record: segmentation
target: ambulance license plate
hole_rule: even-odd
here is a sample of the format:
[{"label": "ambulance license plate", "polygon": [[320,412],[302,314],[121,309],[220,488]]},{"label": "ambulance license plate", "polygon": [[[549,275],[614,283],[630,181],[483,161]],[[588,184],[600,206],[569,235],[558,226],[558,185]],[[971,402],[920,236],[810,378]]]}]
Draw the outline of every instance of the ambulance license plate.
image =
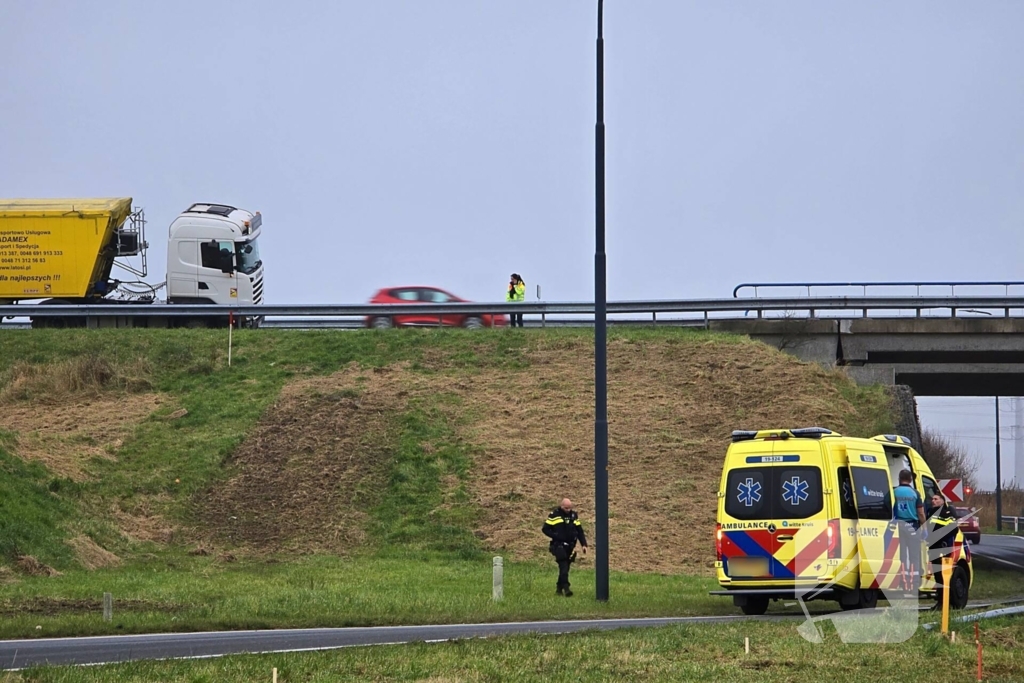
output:
[{"label": "ambulance license plate", "polygon": [[737,557],[728,559],[728,564],[729,576],[734,577],[765,577],[769,576],[769,567],[767,558],[745,557]]}]

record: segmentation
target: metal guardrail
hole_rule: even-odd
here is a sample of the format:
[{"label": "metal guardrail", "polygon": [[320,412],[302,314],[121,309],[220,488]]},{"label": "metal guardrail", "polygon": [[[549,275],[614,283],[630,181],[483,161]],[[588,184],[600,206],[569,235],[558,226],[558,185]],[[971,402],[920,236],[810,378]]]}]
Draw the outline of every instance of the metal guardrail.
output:
[{"label": "metal guardrail", "polygon": [[[421,315],[434,316],[499,314],[519,313],[540,317],[542,325],[557,324],[550,316],[583,316],[588,318],[594,314],[594,304],[589,302],[516,303],[376,304],[313,304],[242,306],[193,304],[183,305],[151,304],[41,305],[0,305],[0,317],[50,317],[54,316],[103,317],[163,316],[185,318],[235,315],[249,317],[302,319],[306,328],[320,325],[315,319],[350,319],[351,323],[370,317]],[[1004,317],[1024,317],[1024,296],[871,296],[867,297],[798,297],[625,301],[608,303],[609,316],[642,315],[650,319],[634,321],[645,324],[678,324],[679,319],[704,321],[744,317],[754,310],[759,318],[773,315],[815,317],[821,311],[853,311],[866,318],[869,311],[913,311],[914,317],[955,317],[964,310],[991,315],[994,310]]]},{"label": "metal guardrail", "polygon": [[758,290],[772,288],[786,289],[803,288],[807,290],[807,296],[811,296],[812,288],[860,288],[862,296],[867,296],[867,288],[915,288],[915,296],[921,296],[921,287],[950,287],[950,296],[955,296],[955,287],[1002,287],[1004,296],[1009,296],[1009,288],[1017,286],[1024,287],[1024,281],[944,281],[904,282],[899,281],[895,282],[806,282],[780,283],[742,283],[736,286],[733,291],[733,297],[737,298],[742,289],[752,288],[754,292],[754,297],[758,297]]},{"label": "metal guardrail", "polygon": [[1020,532],[1021,528],[1024,528],[1024,517],[1003,515],[1001,519],[1004,524],[1009,523],[1013,525],[1013,532],[1016,534]]}]

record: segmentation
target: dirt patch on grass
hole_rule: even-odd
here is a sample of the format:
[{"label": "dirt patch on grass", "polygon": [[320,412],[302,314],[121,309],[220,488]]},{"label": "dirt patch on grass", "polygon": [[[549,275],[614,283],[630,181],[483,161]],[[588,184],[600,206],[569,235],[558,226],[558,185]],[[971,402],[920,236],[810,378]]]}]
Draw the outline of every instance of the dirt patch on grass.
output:
[{"label": "dirt patch on grass", "polygon": [[42,406],[35,403],[6,403],[0,411],[0,428],[15,434],[13,452],[22,459],[40,461],[54,474],[78,481],[88,479],[88,463],[94,458],[114,459],[117,450],[135,427],[163,404],[166,399],[159,394],[147,393],[128,397],[108,395],[70,398],[67,403],[53,403]]},{"label": "dirt patch on grass", "polygon": [[[609,345],[609,504],[610,564],[615,569],[631,571],[710,573],[714,559],[713,533],[718,485],[723,457],[732,429],[822,425],[841,431],[854,408],[839,394],[835,379],[818,366],[801,363],[761,344],[710,339],[704,342],[674,343],[616,340]],[[589,532],[593,530],[593,361],[591,341],[581,339],[551,347],[542,342],[528,354],[532,369],[468,377],[464,380],[479,418],[466,428],[466,437],[482,448],[475,467],[474,491],[483,510],[480,527],[489,545],[517,558],[542,556],[547,550],[539,529],[544,516],[562,495],[573,499]]]},{"label": "dirt patch on grass", "polygon": [[133,393],[148,391],[152,388],[148,362],[143,358],[137,358],[129,362],[112,362],[98,355],[84,355],[44,364],[16,363],[0,375],[0,405],[29,400],[36,404],[59,405],[83,397],[95,397],[106,392],[117,390]]},{"label": "dirt patch on grass", "polygon": [[81,566],[88,570],[92,570],[120,565],[121,561],[118,556],[95,543],[90,537],[79,535],[69,540],[68,543],[74,551],[75,557]]},{"label": "dirt patch on grass", "polygon": [[115,522],[121,533],[130,540],[166,544],[172,541],[176,528],[158,511],[169,506],[172,499],[167,493],[162,493],[134,499],[129,507],[120,502],[112,504],[109,511],[110,516]]},{"label": "dirt patch on grass", "polygon": [[41,562],[32,556],[27,555],[16,558],[15,567],[23,573],[32,576],[45,576],[49,577],[60,576],[61,572]]},{"label": "dirt patch on grass", "polygon": [[367,518],[365,511],[386,476],[394,443],[390,417],[402,408],[405,398],[401,368],[387,368],[363,372],[354,366],[329,377],[305,379],[289,384],[235,453],[229,466],[234,472],[229,480],[208,490],[198,502],[202,521],[214,535],[230,542],[256,548],[290,552],[345,551],[363,543]]}]

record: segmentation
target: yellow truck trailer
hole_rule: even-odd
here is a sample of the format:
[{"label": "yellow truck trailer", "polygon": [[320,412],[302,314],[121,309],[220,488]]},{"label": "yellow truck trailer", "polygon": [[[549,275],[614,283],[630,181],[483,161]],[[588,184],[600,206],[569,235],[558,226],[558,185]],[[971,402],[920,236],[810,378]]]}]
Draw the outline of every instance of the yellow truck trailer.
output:
[{"label": "yellow truck trailer", "polygon": [[132,214],[132,198],[107,199],[33,200],[0,200],[0,301],[13,302],[23,299],[57,298],[78,300],[105,295],[115,257],[138,255],[141,249],[138,231],[123,228]]},{"label": "yellow truck trailer", "polygon": [[[152,287],[141,280],[147,273],[144,211],[133,208],[132,198],[46,199],[0,199],[0,306],[24,302],[61,304],[136,303],[255,305],[263,302],[263,265],[258,248],[263,216],[225,204],[201,203],[193,204],[172,221],[168,233],[166,281]],[[118,316],[106,322],[118,326],[166,326],[170,324],[196,325],[197,320],[159,315],[156,308],[153,316],[136,317]],[[36,316],[32,326],[84,326],[86,318],[80,315],[63,317]],[[157,302],[157,291],[166,288],[166,302]],[[127,274],[122,280],[113,278],[114,269]]]}]

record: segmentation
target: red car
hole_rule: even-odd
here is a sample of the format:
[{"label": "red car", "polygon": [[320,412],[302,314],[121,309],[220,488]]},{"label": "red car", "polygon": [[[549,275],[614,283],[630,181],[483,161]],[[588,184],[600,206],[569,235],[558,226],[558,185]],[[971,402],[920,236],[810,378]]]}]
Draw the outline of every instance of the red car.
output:
[{"label": "red car", "polygon": [[[445,326],[462,327],[470,329],[508,325],[506,315],[482,314],[444,314],[440,316],[423,313],[407,315],[381,316],[367,316],[366,326],[376,329],[387,329],[397,326]],[[380,289],[370,300],[370,304],[454,303],[467,301],[439,288],[424,286],[409,286]]]},{"label": "red car", "polygon": [[975,511],[965,507],[955,507],[954,509],[959,522],[958,524],[966,540],[975,545],[980,544],[981,536],[980,527],[977,516],[967,517]]}]

